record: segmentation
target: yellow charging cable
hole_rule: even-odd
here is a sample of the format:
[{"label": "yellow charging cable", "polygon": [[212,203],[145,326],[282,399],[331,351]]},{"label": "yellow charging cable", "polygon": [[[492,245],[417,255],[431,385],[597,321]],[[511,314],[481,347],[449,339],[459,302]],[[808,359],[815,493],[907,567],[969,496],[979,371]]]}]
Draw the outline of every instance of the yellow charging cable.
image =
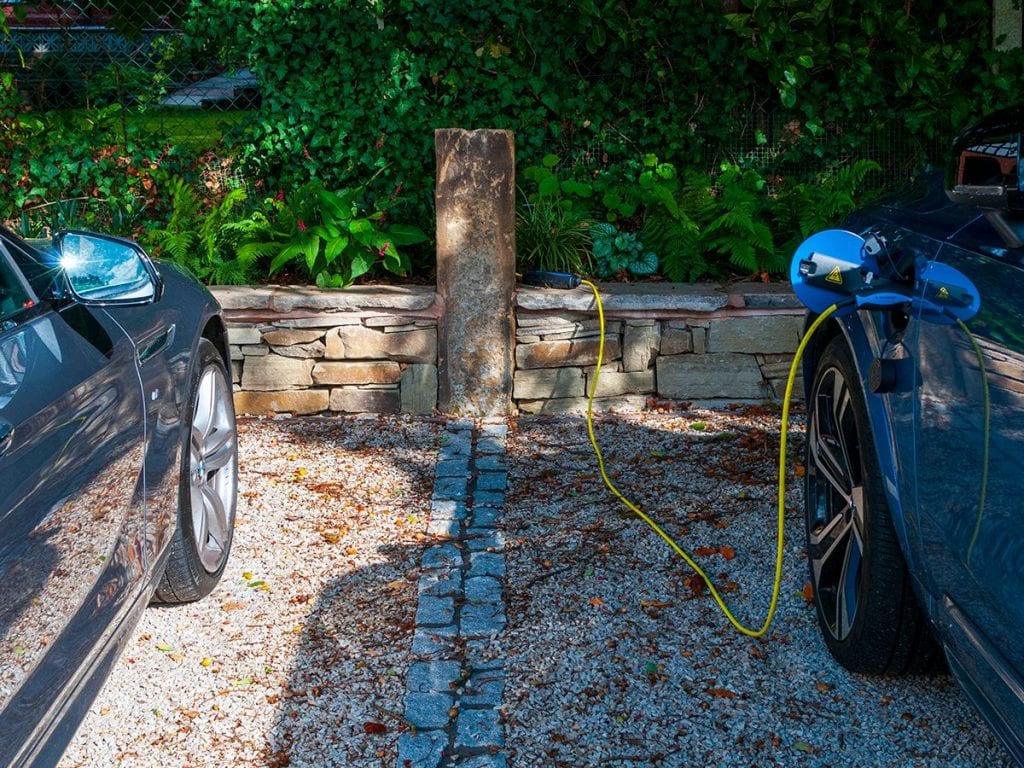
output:
[{"label": "yellow charging cable", "polygon": [[777,539],[774,580],[768,613],[761,627],[756,630],[748,628],[735,617],[706,573],[690,555],[648,515],[619,491],[607,474],[602,454],[593,428],[593,404],[604,355],[605,321],[602,303],[597,286],[590,281],[581,280],[593,292],[599,319],[599,342],[597,366],[589,391],[586,416],[589,437],[597,458],[601,477],[608,488],[624,505],[652,528],[686,563],[703,580],[721,611],[736,630],[747,636],[756,638],[765,635],[773,620],[781,587],[784,537],[785,499],[785,463],[790,401],[797,370],[805,348],[814,333],[839,306],[832,305],[816,318],[804,335],[797,349],[789,373],[783,404],[778,475],[778,494]]}]

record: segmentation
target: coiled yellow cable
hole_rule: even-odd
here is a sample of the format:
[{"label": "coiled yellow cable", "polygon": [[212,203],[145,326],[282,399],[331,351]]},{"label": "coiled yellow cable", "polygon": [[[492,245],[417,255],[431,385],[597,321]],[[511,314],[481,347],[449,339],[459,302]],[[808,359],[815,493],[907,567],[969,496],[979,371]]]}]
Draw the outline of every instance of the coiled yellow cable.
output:
[{"label": "coiled yellow cable", "polygon": [[783,403],[778,476],[777,542],[773,588],[768,613],[761,627],[755,630],[747,627],[735,617],[706,573],[690,555],[650,517],[621,493],[608,476],[601,451],[593,428],[593,403],[604,355],[605,321],[602,303],[597,286],[590,281],[581,280],[593,293],[598,313],[600,337],[596,370],[589,390],[586,417],[589,437],[597,458],[601,477],[607,487],[624,505],[652,528],[686,563],[704,582],[719,608],[735,629],[744,635],[756,638],[765,635],[773,620],[781,587],[784,537],[785,499],[785,462],[789,415],[789,405],[797,370],[805,348],[814,333],[839,306],[833,305],[825,310],[811,325],[798,346],[790,369]]}]

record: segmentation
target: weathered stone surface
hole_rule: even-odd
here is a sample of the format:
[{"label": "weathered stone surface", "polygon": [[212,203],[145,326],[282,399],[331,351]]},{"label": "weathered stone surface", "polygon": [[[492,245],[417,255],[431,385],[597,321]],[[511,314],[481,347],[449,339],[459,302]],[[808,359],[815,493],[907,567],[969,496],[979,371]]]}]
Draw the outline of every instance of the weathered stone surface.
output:
[{"label": "weathered stone surface", "polygon": [[399,382],[402,377],[401,366],[396,362],[319,362],[312,368],[312,377],[315,384],[328,385],[394,384]]},{"label": "weathered stone surface", "polygon": [[[784,399],[790,369],[792,365],[793,355],[757,355],[756,358],[760,366],[763,378],[768,381],[775,399],[780,400]],[[803,390],[799,374],[795,380],[793,390],[791,394],[792,399],[799,401],[803,399]]]},{"label": "weathered stone surface", "polygon": [[635,371],[646,371],[657,354],[660,346],[660,328],[652,321],[627,322],[625,327],[623,340],[622,361],[623,369],[628,372]]},{"label": "weathered stone surface", "polygon": [[401,412],[415,414],[430,414],[437,405],[438,381],[437,366],[432,364],[409,364],[402,373],[400,390],[401,396]]},{"label": "weathered stone surface", "polygon": [[321,340],[324,332],[317,330],[277,329],[267,331],[262,334],[262,338],[264,342],[273,346],[285,346],[301,344],[308,344],[312,342]]},{"label": "weathered stone surface", "polygon": [[383,358],[399,362],[422,363],[434,363],[437,358],[437,331],[432,328],[419,328],[399,333],[386,333],[359,325],[337,328],[327,333],[325,359],[371,360]]},{"label": "weathered stone surface", "polygon": [[333,388],[330,394],[330,410],[334,411],[352,413],[398,413],[400,406],[400,398],[398,390],[366,390],[355,388]]},{"label": "weathered stone surface", "polygon": [[242,364],[240,361],[233,358],[231,361],[232,377],[232,382],[235,384],[239,384],[241,380],[242,370]]},{"label": "weathered stone surface", "polygon": [[515,374],[513,396],[517,399],[539,399],[577,397],[583,396],[585,383],[581,368],[554,368],[549,369],[518,370]]},{"label": "weathered stone surface", "polygon": [[360,325],[362,321],[360,314],[328,313],[312,317],[275,320],[275,325],[280,328],[293,329],[325,329],[345,326]]},{"label": "weathered stone surface", "polygon": [[234,393],[235,412],[243,414],[290,413],[298,415],[316,414],[327,410],[329,406],[329,393],[325,390],[293,390],[289,391],[267,391],[257,392],[243,391]]},{"label": "weathered stone surface", "polygon": [[517,328],[530,329],[535,332],[542,333],[548,330],[559,331],[570,329],[580,323],[590,323],[593,327],[597,327],[597,321],[582,319],[579,315],[566,313],[548,312],[540,314],[534,314],[526,312],[518,312],[516,318]]},{"label": "weathered stone surface", "polygon": [[262,335],[258,328],[251,325],[244,325],[228,324],[227,327],[229,342],[234,345],[250,345],[259,344],[262,339]]},{"label": "weathered stone surface", "polygon": [[241,384],[244,390],[271,391],[310,387],[313,383],[311,372],[314,365],[313,360],[286,358],[276,355],[268,355],[261,357],[246,357]]},{"label": "weathered stone surface", "polygon": [[363,323],[366,327],[381,328],[406,326],[415,324],[413,318],[390,315],[375,315],[364,318]]},{"label": "weathered stone surface", "polygon": [[[585,413],[587,409],[587,397],[561,398],[546,400],[529,400],[519,401],[518,406],[521,413],[537,415],[542,414],[561,415],[570,414],[577,415]],[[623,395],[616,397],[605,397],[595,398],[592,409],[596,412],[620,412],[625,413],[641,411],[646,407],[647,396],[643,395]]]},{"label": "weathered stone surface", "polygon": [[283,356],[288,357],[312,359],[318,359],[322,358],[325,352],[325,344],[318,340],[308,344],[298,344],[286,346],[276,346],[272,348],[274,353]]},{"label": "weathered stone surface", "polygon": [[445,750],[448,745],[448,737],[446,731],[428,731],[400,733],[398,744],[398,753],[397,764],[407,768],[439,768],[444,758]]},{"label": "weathered stone surface", "polygon": [[245,345],[240,347],[243,357],[260,356],[264,356],[268,355],[270,351],[268,347],[262,344],[258,344],[254,345]]},{"label": "weathered stone surface", "polygon": [[[613,397],[621,395],[651,393],[655,391],[655,372],[652,368],[640,371],[624,372],[620,373],[603,370],[597,380],[596,397]],[[586,392],[589,394],[592,384],[592,374],[587,382]]]},{"label": "weathered stone surface", "polygon": [[271,308],[282,313],[292,312],[298,309],[348,311],[363,309],[409,310],[424,310],[433,306],[436,294],[432,289],[419,286],[352,286],[345,289],[322,289],[310,287],[279,287],[274,291],[270,304]]},{"label": "weathered stone surface", "polygon": [[796,308],[802,311],[803,307],[788,283],[770,284],[753,282],[732,284],[729,288],[730,295],[742,297],[742,306],[753,308]]},{"label": "weathered stone surface", "polygon": [[408,689],[413,692],[451,692],[456,685],[462,675],[462,666],[460,662],[450,660],[448,661],[414,662],[410,667],[408,673]]},{"label": "weathered stone surface", "polygon": [[798,345],[803,324],[802,315],[765,315],[714,319],[710,321],[708,336],[708,352],[713,353],[727,352],[750,353],[789,353],[794,351]]},{"label": "weathered stone surface", "polygon": [[691,329],[691,335],[693,351],[695,354],[702,355],[707,352],[707,345],[708,331],[706,327],[700,326],[693,326]]},{"label": "weathered stone surface", "polygon": [[[674,310],[700,312],[711,312],[726,306],[729,298],[727,293],[704,285],[665,283],[613,284],[601,285],[601,299],[606,312]],[[590,288],[583,286],[570,291],[527,287],[521,287],[516,295],[517,307],[530,310],[558,310],[595,311],[594,298]]]},{"label": "weathered stone surface", "polygon": [[459,712],[457,721],[455,747],[462,749],[502,748],[505,744],[504,733],[500,722],[498,709],[489,709],[472,710],[468,709]]},{"label": "weathered stone surface", "polygon": [[757,355],[756,358],[760,366],[764,378],[769,379],[781,379],[785,380],[788,376],[793,360],[793,354],[770,354],[768,355]]},{"label": "weathered stone surface", "polygon": [[[434,693],[420,693],[414,692],[407,694],[405,701],[405,720],[418,729],[426,730],[442,728],[448,724],[448,710],[452,707],[453,699],[450,694]],[[434,747],[431,742],[431,755]],[[428,749],[424,744],[424,752]]]},{"label": "weathered stone surface", "polygon": [[760,399],[769,394],[763,382],[759,366],[753,356],[729,353],[709,354],[700,355],[684,355],[672,357],[659,357],[657,363],[657,385],[659,396],[684,400],[703,399]]},{"label": "weathered stone surface", "polygon": [[230,345],[230,359],[233,361],[240,361],[245,357],[240,347],[236,345]]},{"label": "weathered stone surface", "polygon": [[515,281],[515,183],[514,138],[510,131],[442,129],[435,132],[437,174],[435,188],[438,292],[445,307],[439,334],[439,404],[442,412],[474,416],[507,415],[511,409],[513,327],[512,298]]},{"label": "weathered stone surface", "polygon": [[210,289],[213,294],[224,310],[261,309],[269,308],[270,300],[274,288],[268,287],[242,286],[215,286]]},{"label": "weathered stone surface", "polygon": [[[596,364],[599,346],[599,339],[591,340],[563,341],[544,341],[534,344],[517,346],[515,354],[517,368],[524,369],[549,368],[576,365],[591,365]],[[605,360],[614,360],[619,358],[621,353],[618,336],[606,336],[604,354]]]},{"label": "weathered stone surface", "polygon": [[[688,353],[693,351],[693,336],[690,328],[686,327],[676,327],[674,324],[662,329],[659,351],[661,355],[675,355]],[[698,329],[703,337],[704,329]]]}]

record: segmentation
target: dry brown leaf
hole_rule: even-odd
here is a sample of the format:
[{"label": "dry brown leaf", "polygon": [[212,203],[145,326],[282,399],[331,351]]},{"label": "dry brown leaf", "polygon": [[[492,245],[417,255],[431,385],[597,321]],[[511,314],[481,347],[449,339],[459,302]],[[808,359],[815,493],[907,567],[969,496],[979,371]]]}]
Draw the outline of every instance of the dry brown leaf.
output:
[{"label": "dry brown leaf", "polygon": [[603,599],[599,597],[593,597],[588,600],[590,605],[596,607],[600,607],[604,605]]},{"label": "dry brown leaf", "polygon": [[736,693],[728,689],[722,688],[711,688],[707,690],[708,694],[716,698],[733,699],[737,697]]}]

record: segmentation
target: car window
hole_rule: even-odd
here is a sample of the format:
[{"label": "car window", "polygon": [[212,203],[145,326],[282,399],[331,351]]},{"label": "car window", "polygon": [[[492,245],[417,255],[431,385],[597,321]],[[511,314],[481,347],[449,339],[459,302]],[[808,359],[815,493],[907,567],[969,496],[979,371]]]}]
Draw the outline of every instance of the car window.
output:
[{"label": "car window", "polygon": [[33,305],[35,301],[29,287],[5,250],[0,249],[0,323],[4,322],[22,310]]}]

